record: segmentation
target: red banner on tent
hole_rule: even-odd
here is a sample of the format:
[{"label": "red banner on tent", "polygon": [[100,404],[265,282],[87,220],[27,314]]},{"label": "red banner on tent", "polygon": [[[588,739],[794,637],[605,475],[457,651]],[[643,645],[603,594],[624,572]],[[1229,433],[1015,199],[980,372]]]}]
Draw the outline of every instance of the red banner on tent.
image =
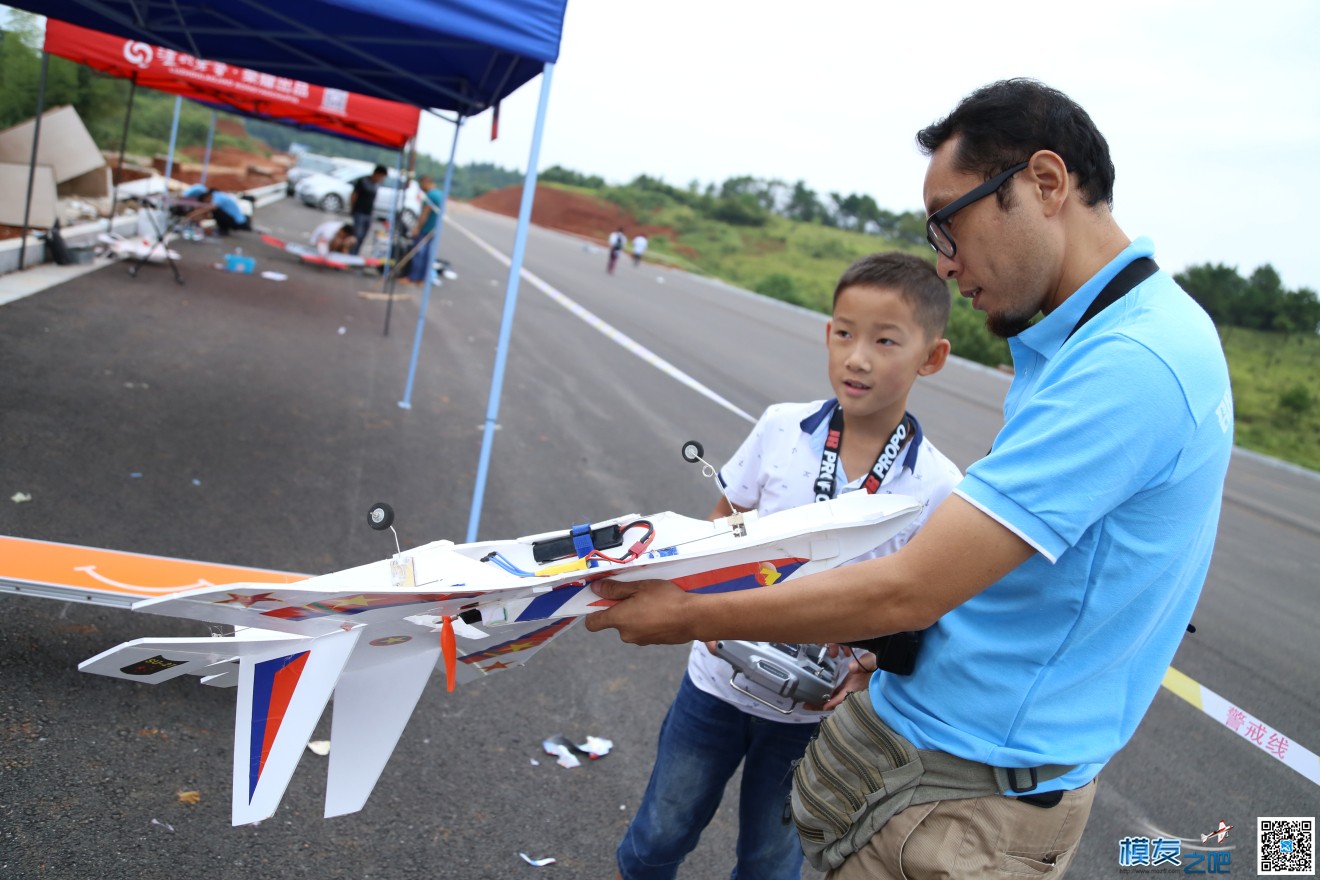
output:
[{"label": "red banner on tent", "polygon": [[417,107],[271,75],[225,63],[209,61],[169,49],[48,19],[46,23],[45,51],[117,76],[136,79],[138,85],[213,104],[220,104],[246,114],[296,125],[304,125],[399,150],[417,133],[420,111]]}]

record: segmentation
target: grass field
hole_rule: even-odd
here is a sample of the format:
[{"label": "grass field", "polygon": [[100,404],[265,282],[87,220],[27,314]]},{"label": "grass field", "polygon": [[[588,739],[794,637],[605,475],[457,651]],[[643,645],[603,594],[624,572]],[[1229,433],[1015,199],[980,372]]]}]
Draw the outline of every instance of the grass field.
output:
[{"label": "grass field", "polygon": [[1320,335],[1294,336],[1235,328],[1219,328],[1230,367],[1234,396],[1236,439],[1237,445],[1320,471]]}]

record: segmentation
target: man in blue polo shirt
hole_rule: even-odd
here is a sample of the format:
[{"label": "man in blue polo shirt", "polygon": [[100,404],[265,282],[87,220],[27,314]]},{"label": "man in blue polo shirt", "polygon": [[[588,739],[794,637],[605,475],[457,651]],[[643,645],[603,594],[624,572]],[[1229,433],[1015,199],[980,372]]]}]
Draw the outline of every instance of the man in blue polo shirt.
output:
[{"label": "man in blue polo shirt", "polygon": [[[214,189],[207,189],[191,197],[204,204],[190,212],[187,219],[196,221],[209,214],[215,222],[218,234],[224,236],[235,230],[251,231],[251,220],[243,210],[235,197],[225,192]],[[196,186],[185,192],[196,192]]]},{"label": "man in blue polo shirt", "polygon": [[[831,716],[795,775],[793,806],[805,850],[832,880],[882,877],[989,876],[998,871],[1063,874],[1070,861],[1094,799],[1096,774],[1130,738],[1153,699],[1192,614],[1209,566],[1232,441],[1233,412],[1227,367],[1215,328],[1206,314],[1151,260],[1152,242],[1128,239],[1111,216],[1114,169],[1106,141],[1084,110],[1062,94],[1033,80],[1010,80],[983,87],[916,138],[930,160],[923,190],[937,267],[1011,344],[1015,370],[1000,436],[911,543],[895,554],[805,578],[792,590],[755,590],[712,596],[688,595],[667,582],[596,583],[599,594],[623,601],[586,619],[589,630],[616,627],[625,641],[644,644],[727,638],[801,642],[844,642],[929,627],[912,676],[878,675]],[[912,749],[923,751],[918,774],[877,798],[874,782],[841,780],[839,756],[848,750],[870,756],[869,775],[893,765],[917,767]],[[836,811],[832,798],[852,804]]]}]

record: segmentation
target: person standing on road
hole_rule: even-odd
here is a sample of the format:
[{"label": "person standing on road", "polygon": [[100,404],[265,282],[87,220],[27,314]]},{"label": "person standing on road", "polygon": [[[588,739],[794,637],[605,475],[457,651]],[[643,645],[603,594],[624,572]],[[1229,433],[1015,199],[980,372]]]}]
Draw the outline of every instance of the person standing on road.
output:
[{"label": "person standing on road", "polygon": [[612,275],[616,266],[620,253],[626,244],[627,238],[621,226],[609,235],[609,253],[607,261],[607,272]]},{"label": "person standing on road", "polygon": [[[712,521],[749,509],[765,515],[855,491],[913,496],[928,508],[899,533],[858,559],[894,552],[911,538],[961,477],[957,467],[931,443],[906,405],[917,377],[933,375],[944,366],[950,347],[944,335],[951,302],[949,290],[926,259],[894,252],[868,255],[851,264],[836,284],[832,317],[826,329],[828,379],[836,397],[807,403],[782,403],[769,407],[718,477],[726,492],[710,515]],[[790,788],[792,769],[824,716],[819,707],[788,706],[773,692],[749,681],[733,686],[734,667],[713,653],[713,645],[693,642],[687,670],[660,730],[656,759],[646,791],[615,855],[620,880],[671,880],[714,815],[730,778],[741,764],[735,876],[763,880],[800,880],[803,853],[793,828],[783,821],[783,807]],[[877,658],[869,654],[858,657],[853,686],[864,687]],[[836,684],[850,671],[840,663]]]},{"label": "person standing on road", "polygon": [[423,193],[423,203],[422,212],[413,229],[412,257],[408,269],[407,281],[416,284],[424,283],[434,261],[434,248],[439,216],[438,210],[443,206],[443,195],[436,187],[434,179],[431,175],[422,175],[418,180],[419,186]]},{"label": "person standing on road", "polygon": [[379,185],[388,174],[386,167],[377,164],[370,175],[361,177],[354,181],[353,188],[350,197],[350,214],[355,242],[352,253],[357,254],[366,238],[372,224],[374,205]]},{"label": "person standing on road", "polygon": [[928,627],[912,676],[874,675],[867,690],[849,695],[827,720],[794,773],[792,812],[806,856],[832,880],[939,876],[990,877],[1005,871],[1062,877],[1072,859],[1095,797],[1097,773],[1132,736],[1149,707],[1187,627],[1210,565],[1233,438],[1233,404],[1227,367],[1215,326],[1203,310],[1154,261],[1150,239],[1129,240],[1111,215],[1114,171],[1107,143],[1088,114],[1067,96],[1034,80],[1016,79],[986,85],[964,99],[949,116],[917,133],[917,142],[930,159],[924,185],[928,240],[937,253],[937,269],[986,315],[987,328],[1009,340],[1015,370],[997,440],[909,544],[894,554],[800,579],[793,588],[694,596],[665,581],[595,582],[594,591],[618,603],[585,619],[589,631],[615,627],[626,642],[646,644],[729,638],[789,642],[848,642]]},{"label": "person standing on road", "polygon": [[643,234],[639,234],[632,239],[632,255],[634,267],[638,267],[642,260],[643,255],[647,248],[648,244],[647,238]]}]

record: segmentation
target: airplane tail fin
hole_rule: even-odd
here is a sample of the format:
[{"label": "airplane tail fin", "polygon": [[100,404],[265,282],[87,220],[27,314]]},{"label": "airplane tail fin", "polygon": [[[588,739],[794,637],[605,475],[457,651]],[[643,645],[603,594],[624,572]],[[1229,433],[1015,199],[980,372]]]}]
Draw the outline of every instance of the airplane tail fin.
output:
[{"label": "airplane tail fin", "polygon": [[309,639],[300,645],[279,644],[255,656],[240,658],[235,727],[232,824],[237,826],[263,820],[274,813],[358,639],[359,629]]},{"label": "airplane tail fin", "polygon": [[363,807],[377,782],[437,665],[441,647],[438,638],[414,638],[406,642],[382,645],[380,639],[358,645],[355,656],[335,687],[325,813],[327,818],[359,811]]},{"label": "airplane tail fin", "polygon": [[357,640],[359,630],[341,631],[312,639],[255,629],[242,629],[230,637],[140,639],[121,644],[79,664],[79,670],[153,685],[187,674],[199,676],[204,684],[223,687],[238,686],[235,726],[232,823],[238,825],[259,821],[273,814]]}]

